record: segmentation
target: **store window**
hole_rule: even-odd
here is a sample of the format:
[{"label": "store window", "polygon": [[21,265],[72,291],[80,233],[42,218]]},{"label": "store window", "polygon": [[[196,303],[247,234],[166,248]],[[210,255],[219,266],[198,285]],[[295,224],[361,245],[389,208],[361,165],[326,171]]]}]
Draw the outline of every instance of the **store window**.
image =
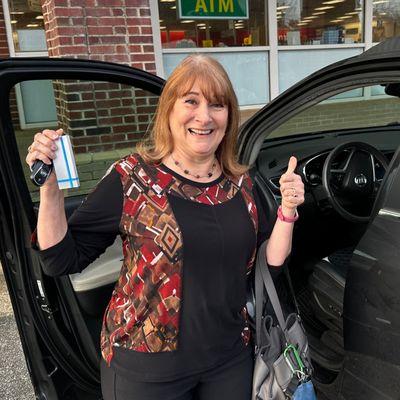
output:
[{"label": "store window", "polygon": [[400,35],[400,0],[373,0],[373,20],[372,24],[373,30],[373,42],[380,42],[388,38]]},{"label": "store window", "polygon": [[47,50],[45,35],[44,24],[40,0],[8,0],[9,6],[13,43],[14,41],[15,52],[25,52],[40,51],[42,52]]},{"label": "store window", "polygon": [[319,0],[277,0],[278,41],[279,45],[309,45],[332,44],[347,44],[363,42],[363,0],[327,0],[323,1]]},{"label": "store window", "polygon": [[199,48],[212,47],[255,46],[267,46],[267,31],[266,26],[267,2],[262,0],[194,0],[190,1],[184,0],[158,0],[160,21],[161,39],[163,48],[186,48],[195,47]]}]

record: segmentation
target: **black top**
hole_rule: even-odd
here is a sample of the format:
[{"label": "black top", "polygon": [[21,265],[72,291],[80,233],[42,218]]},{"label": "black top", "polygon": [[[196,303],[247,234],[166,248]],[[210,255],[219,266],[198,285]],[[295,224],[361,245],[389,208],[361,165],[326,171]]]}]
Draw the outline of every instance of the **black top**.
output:
[{"label": "black top", "polygon": [[[266,223],[266,218],[257,192],[253,189],[259,220],[259,230],[257,238],[243,198],[239,191],[232,199],[217,205],[207,205],[168,194],[168,199],[182,233],[184,245],[183,266],[183,288],[178,350],[172,352],[152,353],[143,353],[116,347],[111,366],[126,376],[148,381],[158,381],[175,379],[211,368],[229,361],[235,357],[242,357],[248,354],[241,335],[245,322],[241,313],[246,301],[246,268],[255,246],[260,244],[269,236],[271,229]],[[68,220],[68,233],[61,242],[50,248],[40,252],[45,273],[54,276],[81,271],[111,245],[118,234],[123,204],[123,191],[120,175],[113,168]],[[220,182],[223,176],[210,183],[198,183],[183,177],[163,165],[164,170],[178,178],[198,187],[210,187]]]}]

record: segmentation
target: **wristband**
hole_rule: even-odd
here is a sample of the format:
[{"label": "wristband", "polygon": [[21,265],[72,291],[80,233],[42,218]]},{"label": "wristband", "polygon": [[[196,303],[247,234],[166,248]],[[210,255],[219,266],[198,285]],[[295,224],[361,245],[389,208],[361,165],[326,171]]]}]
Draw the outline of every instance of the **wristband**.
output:
[{"label": "wristband", "polygon": [[277,215],[278,219],[284,222],[291,223],[293,223],[298,220],[299,216],[297,209],[296,209],[294,217],[288,217],[284,216],[282,210],[282,206],[279,206],[277,211]]}]

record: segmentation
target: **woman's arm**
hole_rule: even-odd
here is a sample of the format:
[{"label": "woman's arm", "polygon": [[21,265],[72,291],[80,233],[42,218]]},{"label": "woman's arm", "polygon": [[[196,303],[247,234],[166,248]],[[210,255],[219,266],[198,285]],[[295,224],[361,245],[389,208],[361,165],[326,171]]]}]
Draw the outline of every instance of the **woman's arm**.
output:
[{"label": "woman's arm", "polygon": [[296,207],[304,202],[304,185],[299,175],[294,172],[297,165],[297,161],[295,157],[292,156],[289,161],[288,168],[286,172],[280,177],[280,189],[282,197],[281,212],[285,218],[277,218],[272,232],[269,239],[266,250],[266,257],[268,265],[273,266],[281,266],[291,252],[293,228],[294,222],[289,222],[282,220],[285,219],[289,220],[294,218],[296,214]]},{"label": "woman's arm", "polygon": [[[53,246],[60,242],[66,234],[67,228],[67,223],[64,208],[64,198],[63,193],[58,187],[57,181],[54,170],[48,179],[40,189],[40,200],[37,229],[37,238],[39,247],[43,250]],[[26,161],[30,168],[36,160],[40,160],[49,165],[55,157],[55,153],[59,137],[63,132],[62,128],[57,131],[46,129],[35,135],[33,143],[29,146]]]},{"label": "woman's arm", "polygon": [[[76,210],[67,222],[64,206],[64,198],[63,191],[59,189],[54,172],[40,190],[40,202],[36,234],[33,238],[32,246],[40,258],[44,270],[47,275],[56,276],[79,272],[93,261],[113,243],[119,232],[119,225],[122,213],[123,201],[123,192],[121,179],[119,173],[113,168],[97,185]],[[42,131],[44,132],[35,136],[35,141],[31,146],[26,161],[30,166],[36,158],[48,163],[52,157],[50,150],[53,143],[50,141],[44,145],[48,138],[41,136],[45,133],[51,135],[55,131]]]}]

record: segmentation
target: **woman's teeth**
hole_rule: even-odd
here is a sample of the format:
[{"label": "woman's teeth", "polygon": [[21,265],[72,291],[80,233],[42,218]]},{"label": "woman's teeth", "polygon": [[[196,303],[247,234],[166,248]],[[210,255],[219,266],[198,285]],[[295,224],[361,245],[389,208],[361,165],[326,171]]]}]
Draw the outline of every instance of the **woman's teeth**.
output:
[{"label": "woman's teeth", "polygon": [[194,135],[208,135],[212,133],[213,131],[213,129],[203,130],[196,129],[190,128],[189,127],[189,132]]}]

